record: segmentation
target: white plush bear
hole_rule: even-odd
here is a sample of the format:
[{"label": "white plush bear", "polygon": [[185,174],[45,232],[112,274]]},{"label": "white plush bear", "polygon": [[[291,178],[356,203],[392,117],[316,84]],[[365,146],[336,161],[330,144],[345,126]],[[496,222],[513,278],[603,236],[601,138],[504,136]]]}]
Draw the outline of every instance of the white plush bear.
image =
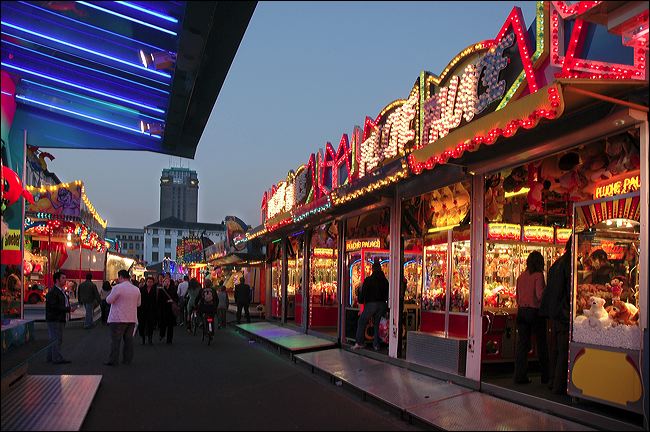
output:
[{"label": "white plush bear", "polygon": [[588,300],[592,307],[589,309],[584,309],[583,312],[588,319],[590,327],[603,327],[601,328],[609,327],[611,323],[611,320],[607,312],[604,307],[605,301],[603,298],[593,296]]}]

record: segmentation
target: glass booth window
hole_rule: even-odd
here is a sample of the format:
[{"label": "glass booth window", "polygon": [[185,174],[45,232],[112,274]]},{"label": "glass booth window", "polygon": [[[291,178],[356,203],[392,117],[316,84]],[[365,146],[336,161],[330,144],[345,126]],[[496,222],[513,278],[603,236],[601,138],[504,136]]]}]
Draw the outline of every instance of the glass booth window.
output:
[{"label": "glass booth window", "polygon": [[[421,244],[421,252],[421,296],[418,300],[421,309],[419,330],[425,332],[438,333],[446,336],[467,337],[470,290],[470,240],[469,215],[471,186],[468,180],[437,189],[427,194],[410,199],[404,203],[402,219],[404,237],[410,240],[405,242],[404,259],[407,264],[409,255],[417,256],[417,250],[407,250],[406,244]],[[413,330],[407,310],[407,328]],[[419,237],[421,242],[414,241]],[[408,274],[405,265],[405,276]]]},{"label": "glass booth window", "polygon": [[290,237],[287,246],[287,262],[288,266],[287,283],[287,319],[294,319],[297,324],[302,324],[302,282],[303,260],[304,234],[301,233]]},{"label": "glass booth window", "polygon": [[639,265],[640,247],[640,220],[639,195],[627,196],[605,199],[576,207],[576,227],[575,232],[577,252],[574,256],[575,283],[573,341],[611,347],[638,350],[642,348],[642,334],[639,324],[639,287],[640,273],[644,269]]},{"label": "glass booth window", "polygon": [[337,270],[338,254],[337,244],[338,240],[338,233],[336,223],[332,222],[316,227],[312,234],[310,248],[310,282],[309,323],[310,328],[317,328],[322,331],[335,330],[338,325],[338,274]]},{"label": "glass booth window", "polygon": [[278,319],[282,318],[282,249],[280,241],[276,241],[269,245],[268,252],[270,262],[269,266],[271,293],[271,310],[270,314],[272,318]]}]

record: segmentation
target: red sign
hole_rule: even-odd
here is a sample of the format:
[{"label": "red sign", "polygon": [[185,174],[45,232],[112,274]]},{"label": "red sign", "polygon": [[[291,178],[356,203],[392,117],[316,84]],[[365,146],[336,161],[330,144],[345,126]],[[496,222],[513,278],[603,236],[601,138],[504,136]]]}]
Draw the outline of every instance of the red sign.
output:
[{"label": "red sign", "polygon": [[640,174],[638,170],[637,171],[620,175],[598,183],[595,188],[593,196],[594,199],[624,194],[636,191],[640,189]]},{"label": "red sign", "polygon": [[510,240],[521,241],[521,226],[517,224],[499,223],[489,223],[487,229],[487,236],[488,240],[498,240],[496,241]]}]

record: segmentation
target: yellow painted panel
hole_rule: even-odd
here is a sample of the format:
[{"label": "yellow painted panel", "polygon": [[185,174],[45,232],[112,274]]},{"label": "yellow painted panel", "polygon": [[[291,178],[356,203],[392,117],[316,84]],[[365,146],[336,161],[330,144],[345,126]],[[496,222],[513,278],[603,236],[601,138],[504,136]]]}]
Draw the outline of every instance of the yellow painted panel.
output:
[{"label": "yellow painted panel", "polygon": [[589,348],[585,348],[585,353],[576,359],[572,372],[572,380],[575,386],[582,391],[585,396],[593,397],[625,406],[629,402],[636,402],[642,397],[642,385],[640,377],[635,367],[626,359],[627,354],[619,352],[613,352]]}]

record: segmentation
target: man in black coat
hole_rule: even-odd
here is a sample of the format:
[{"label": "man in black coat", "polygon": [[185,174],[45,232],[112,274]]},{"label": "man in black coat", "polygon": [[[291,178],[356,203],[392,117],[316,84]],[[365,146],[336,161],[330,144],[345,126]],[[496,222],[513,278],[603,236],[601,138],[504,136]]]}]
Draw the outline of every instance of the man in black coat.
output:
[{"label": "man in black coat", "polygon": [[49,339],[51,344],[48,349],[47,357],[47,361],[56,364],[66,364],[71,362],[63,358],[60,351],[63,339],[63,331],[67,318],[67,314],[73,311],[70,306],[69,298],[65,292],[64,287],[66,283],[66,276],[60,272],[56,272],[53,276],[55,285],[49,290],[46,296],[46,304],[45,308]]},{"label": "man in black coat", "polygon": [[141,288],[139,288],[141,293],[141,304],[138,308],[137,313],[139,326],[138,328],[142,341],[143,346],[146,341],[146,337],[150,346],[154,343],[152,341],[154,329],[156,325],[158,311],[157,298],[157,288],[156,288],[153,276],[148,276],[146,279],[146,285]]},{"label": "man in black coat", "polygon": [[101,301],[99,293],[96,286],[92,281],[92,274],[87,272],[85,281],[79,285],[77,298],[78,298],[79,303],[83,305],[85,309],[85,314],[84,329],[89,329],[93,327],[93,317],[95,304],[99,305]]},{"label": "man in black coat", "polygon": [[544,291],[540,307],[540,314],[549,318],[551,322],[551,350],[549,358],[549,380],[548,387],[556,394],[566,394],[567,388],[568,355],[569,339],[570,309],[571,283],[571,248],[572,238],[570,237],[566,245],[564,254],[549,268],[547,278],[547,285]]},{"label": "man in black coat", "polygon": [[235,286],[235,302],[237,306],[237,311],[236,316],[237,324],[241,324],[241,317],[242,309],[244,310],[247,322],[247,324],[251,322],[249,311],[249,307],[251,300],[251,295],[250,293],[251,289],[249,285],[245,283],[245,278],[241,276],[239,284]]},{"label": "man in black coat", "polygon": [[375,259],[372,268],[372,275],[365,279],[358,297],[358,302],[365,305],[359,319],[356,334],[356,341],[352,349],[359,349],[364,346],[365,338],[365,328],[371,316],[373,318],[374,332],[373,348],[376,352],[380,349],[379,326],[380,320],[387,310],[387,305],[389,289],[389,284],[387,279],[381,268],[380,260]]}]

